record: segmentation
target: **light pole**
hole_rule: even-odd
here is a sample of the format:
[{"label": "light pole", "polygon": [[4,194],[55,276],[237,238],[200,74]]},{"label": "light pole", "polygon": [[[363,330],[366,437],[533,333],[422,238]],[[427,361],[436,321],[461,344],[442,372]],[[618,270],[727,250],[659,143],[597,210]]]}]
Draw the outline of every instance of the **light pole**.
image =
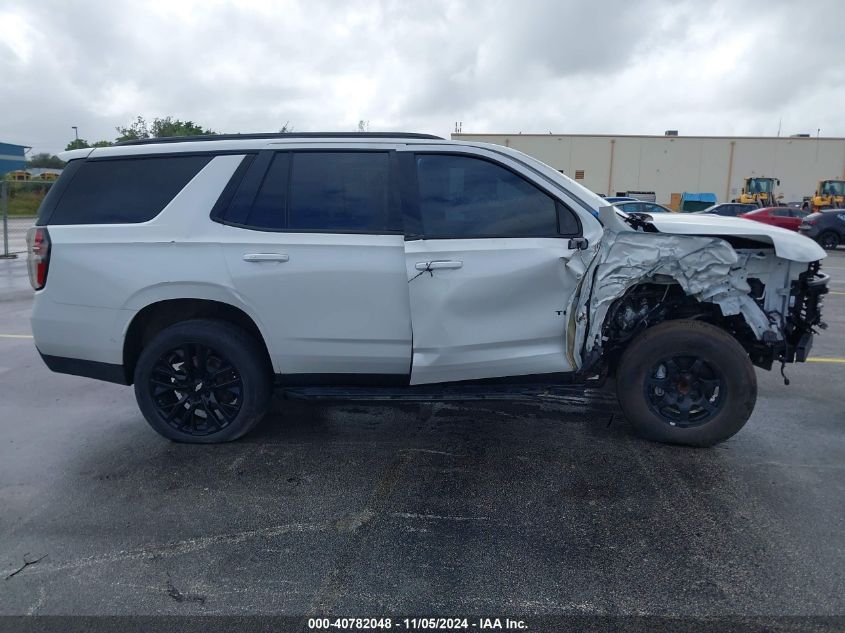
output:
[{"label": "light pole", "polygon": [[75,140],[77,141],[79,140],[78,131],[78,127],[76,126],[71,126],[73,130],[74,128],[75,134]]}]

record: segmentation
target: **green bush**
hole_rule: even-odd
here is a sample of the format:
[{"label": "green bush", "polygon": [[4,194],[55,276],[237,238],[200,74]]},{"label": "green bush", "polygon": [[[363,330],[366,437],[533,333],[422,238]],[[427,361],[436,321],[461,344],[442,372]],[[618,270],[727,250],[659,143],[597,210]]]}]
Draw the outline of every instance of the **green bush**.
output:
[{"label": "green bush", "polygon": [[38,207],[49,190],[51,183],[27,181],[28,182],[10,181],[3,183],[7,188],[7,200],[9,216],[36,216]]},{"label": "green bush", "polygon": [[39,205],[47,193],[44,191],[19,191],[13,196],[9,196],[9,216],[36,216]]}]

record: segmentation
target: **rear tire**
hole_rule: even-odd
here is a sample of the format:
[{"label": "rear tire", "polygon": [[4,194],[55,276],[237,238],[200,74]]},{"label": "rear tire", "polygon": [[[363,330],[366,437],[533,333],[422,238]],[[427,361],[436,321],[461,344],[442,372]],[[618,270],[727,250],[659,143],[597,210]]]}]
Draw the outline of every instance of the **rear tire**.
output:
[{"label": "rear tire", "polygon": [[714,445],[731,437],[743,427],[753,411],[757,393],[756,375],[747,353],[731,335],[715,326],[700,321],[678,320],[661,323],[643,332],[629,346],[623,355],[617,371],[617,396],[624,414],[641,436],[658,442],[701,447]]},{"label": "rear tire", "polygon": [[818,236],[817,241],[822,247],[828,250],[836,249],[839,245],[840,241],[839,235],[835,231],[827,230]]},{"label": "rear tire", "polygon": [[176,442],[195,443],[220,443],[238,439],[254,428],[269,409],[272,393],[272,371],[265,351],[258,341],[240,328],[222,321],[198,319],[175,324],[162,330],[143,348],[135,369],[134,382],[137,402],[148,423],[161,435]]}]

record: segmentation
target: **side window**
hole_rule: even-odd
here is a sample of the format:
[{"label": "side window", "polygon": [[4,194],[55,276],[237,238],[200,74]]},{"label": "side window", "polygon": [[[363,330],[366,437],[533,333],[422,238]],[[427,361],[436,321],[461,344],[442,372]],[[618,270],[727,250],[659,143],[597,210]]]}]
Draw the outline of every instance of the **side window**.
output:
[{"label": "side window", "polygon": [[641,211],[640,207],[638,203],[625,203],[620,206],[624,212],[629,213],[635,213]]},{"label": "side window", "polygon": [[790,217],[790,213],[789,209],[783,208],[779,208],[771,211],[770,214],[771,216],[780,217]]},{"label": "side window", "polygon": [[288,174],[290,153],[284,152],[275,155],[266,173],[253,203],[243,223],[248,226],[264,229],[277,230],[284,228],[284,224],[287,201]]},{"label": "side window", "polygon": [[288,204],[288,229],[301,230],[352,232],[381,232],[402,231],[400,216],[391,201],[390,190],[389,153],[385,152],[293,152],[291,156],[290,189]]},{"label": "side window", "polygon": [[150,220],[160,213],[164,208],[211,159],[212,155],[98,160],[87,160],[80,163],[49,217],[44,217],[43,222],[53,224],[97,224],[140,223]]},{"label": "side window", "polygon": [[488,161],[471,157],[439,154],[419,154],[416,158],[420,213],[423,233],[429,237],[471,238],[492,237],[546,237],[558,235],[558,223],[562,234],[578,234],[578,222],[574,215],[548,195],[529,182],[505,168]]}]

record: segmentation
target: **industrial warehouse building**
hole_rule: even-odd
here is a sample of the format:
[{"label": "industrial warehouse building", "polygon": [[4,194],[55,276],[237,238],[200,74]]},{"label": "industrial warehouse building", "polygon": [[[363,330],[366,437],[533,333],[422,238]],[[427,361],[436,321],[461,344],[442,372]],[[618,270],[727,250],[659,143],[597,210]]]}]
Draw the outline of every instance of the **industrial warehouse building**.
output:
[{"label": "industrial warehouse building", "polygon": [[820,138],[804,136],[778,137],[743,137],[679,136],[669,132],[661,136],[637,135],[513,134],[480,134],[454,133],[452,139],[500,144],[521,151],[546,163],[601,195],[622,195],[628,191],[655,192],[657,202],[670,205],[683,192],[714,193],[719,202],[729,201],[739,196],[745,177],[779,177],[781,184],[776,191],[784,195],[783,202],[801,201],[804,196],[812,195],[820,179],[845,179],[845,138]]},{"label": "industrial warehouse building", "polygon": [[31,148],[25,146],[0,142],[0,175],[13,171],[23,169],[26,165],[25,151]]}]

